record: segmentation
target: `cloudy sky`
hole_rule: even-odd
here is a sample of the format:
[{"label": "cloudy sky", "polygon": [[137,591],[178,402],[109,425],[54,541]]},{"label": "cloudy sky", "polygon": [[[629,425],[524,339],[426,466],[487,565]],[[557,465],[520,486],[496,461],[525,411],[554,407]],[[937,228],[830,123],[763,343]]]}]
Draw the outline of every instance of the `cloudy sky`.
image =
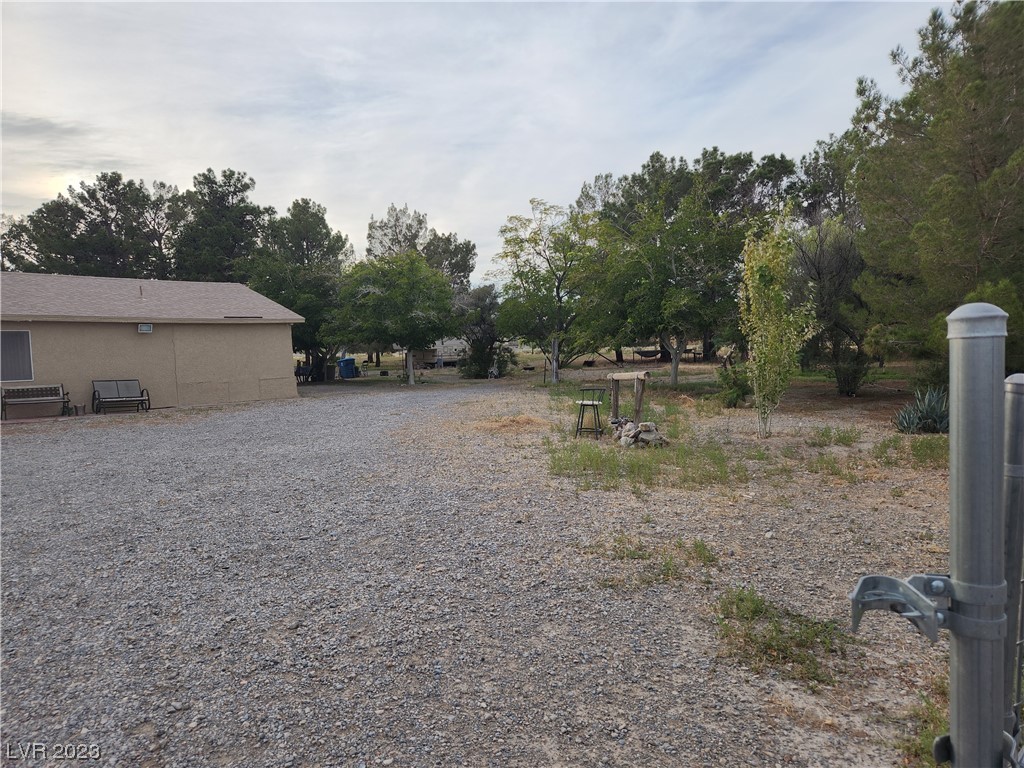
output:
[{"label": "cloudy sky", "polygon": [[17,217],[103,171],[119,171],[127,177],[190,187],[193,176],[207,168],[243,170],[257,181],[253,201],[285,212],[291,201],[304,196],[325,205],[330,225],[348,235],[361,255],[370,216],[382,217],[391,203],[426,213],[431,227],[475,241],[480,256],[474,282],[481,281],[500,245],[499,228],[511,214],[527,213],[532,196],[563,205],[574,201],[582,183],[601,173],[630,174],[654,151],[693,160],[704,147],[801,157],[819,140],[846,129],[854,109],[856,77],[873,77],[888,94],[901,92],[887,53],[899,44],[916,51],[916,30],[926,22],[932,3],[851,3],[692,2],[650,3],[2,3],[2,211]]}]

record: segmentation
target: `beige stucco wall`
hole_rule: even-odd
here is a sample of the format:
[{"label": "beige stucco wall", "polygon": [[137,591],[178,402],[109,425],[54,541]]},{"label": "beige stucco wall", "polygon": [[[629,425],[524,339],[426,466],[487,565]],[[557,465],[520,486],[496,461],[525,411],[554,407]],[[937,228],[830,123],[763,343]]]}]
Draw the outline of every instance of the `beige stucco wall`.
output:
[{"label": "beige stucco wall", "polygon": [[[139,334],[137,323],[82,323],[46,322],[4,322],[3,330],[30,330],[35,384],[64,384],[73,404],[91,403],[92,379],[137,379],[148,389],[153,407],[204,405],[297,397],[293,368],[290,325],[279,324],[154,324],[153,333]],[[8,418],[57,412],[57,407],[14,406]]]}]

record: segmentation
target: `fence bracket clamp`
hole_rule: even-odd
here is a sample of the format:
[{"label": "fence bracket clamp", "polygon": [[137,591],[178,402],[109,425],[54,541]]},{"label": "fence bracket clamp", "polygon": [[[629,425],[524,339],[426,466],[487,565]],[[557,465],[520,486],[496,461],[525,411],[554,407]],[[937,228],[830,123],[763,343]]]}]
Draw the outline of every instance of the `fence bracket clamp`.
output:
[{"label": "fence bracket clamp", "polygon": [[933,642],[938,640],[938,629],[946,624],[946,615],[953,590],[952,583],[948,576],[919,574],[903,580],[881,575],[869,575],[861,577],[855,589],[849,596],[852,606],[852,630],[856,633],[864,612],[868,610],[885,610],[893,612],[911,622],[919,632]]}]

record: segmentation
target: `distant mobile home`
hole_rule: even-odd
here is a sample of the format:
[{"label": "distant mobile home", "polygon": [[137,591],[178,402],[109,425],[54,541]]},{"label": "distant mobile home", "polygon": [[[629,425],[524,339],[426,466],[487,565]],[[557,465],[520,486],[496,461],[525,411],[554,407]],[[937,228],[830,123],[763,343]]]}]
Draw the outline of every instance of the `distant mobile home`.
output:
[{"label": "distant mobile home", "polygon": [[[149,392],[153,408],[222,404],[297,397],[292,358],[291,324],[304,322],[299,315],[240,284],[108,278],[30,273],[4,272],[0,274],[0,374],[3,386],[63,384],[75,405],[91,403],[93,379],[138,379]],[[11,414],[15,417],[53,413],[54,409],[24,405]]]},{"label": "distant mobile home", "polygon": [[428,349],[412,351],[414,367],[419,369],[426,368],[432,368],[456,365],[461,356],[466,352],[468,346],[463,339],[451,338],[437,340],[434,347]]}]

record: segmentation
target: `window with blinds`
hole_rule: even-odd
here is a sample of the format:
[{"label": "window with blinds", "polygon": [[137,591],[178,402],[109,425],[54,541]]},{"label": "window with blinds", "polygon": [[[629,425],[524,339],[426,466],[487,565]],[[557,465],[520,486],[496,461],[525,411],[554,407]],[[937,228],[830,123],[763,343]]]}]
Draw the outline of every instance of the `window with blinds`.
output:
[{"label": "window with blinds", "polygon": [[33,376],[30,331],[0,331],[0,381],[8,382],[23,381],[33,381]]}]

